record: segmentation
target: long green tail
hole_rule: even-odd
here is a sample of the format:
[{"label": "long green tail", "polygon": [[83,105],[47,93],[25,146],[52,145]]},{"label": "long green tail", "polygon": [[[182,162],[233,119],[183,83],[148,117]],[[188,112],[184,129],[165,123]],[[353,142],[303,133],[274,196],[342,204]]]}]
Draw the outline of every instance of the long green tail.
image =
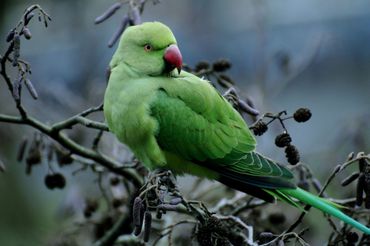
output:
[{"label": "long green tail", "polygon": [[312,206],[326,213],[336,217],[348,224],[369,235],[370,235],[370,228],[369,228],[348,216],[336,208],[332,205],[330,205],[330,202],[326,202],[322,199],[306,191],[299,188],[295,188],[297,189],[279,189],[279,191],[288,196],[289,196],[293,197],[304,203]]}]

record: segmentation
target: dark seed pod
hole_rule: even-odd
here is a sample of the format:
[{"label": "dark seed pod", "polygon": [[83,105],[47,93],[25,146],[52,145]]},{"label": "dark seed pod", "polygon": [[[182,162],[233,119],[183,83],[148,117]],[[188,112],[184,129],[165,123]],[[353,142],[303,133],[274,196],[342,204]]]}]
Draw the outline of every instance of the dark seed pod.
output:
[{"label": "dark seed pod", "polygon": [[298,122],[304,122],[308,121],[311,117],[312,116],[311,111],[307,108],[300,108],[294,113],[293,118]]},{"label": "dark seed pod", "polygon": [[347,241],[351,243],[356,243],[359,239],[359,235],[355,232],[348,232],[346,236]]},{"label": "dark seed pod", "polygon": [[23,81],[23,77],[21,76],[20,76],[17,78],[18,79],[13,82],[12,95],[15,100],[20,100],[21,94],[21,89],[22,85],[21,85]]},{"label": "dark seed pod", "polygon": [[117,209],[118,208],[121,206],[122,206],[123,202],[122,199],[115,198],[114,200],[113,198],[112,204],[113,208]]},{"label": "dark seed pod", "polygon": [[265,133],[268,129],[268,127],[266,123],[262,121],[258,121],[252,128],[254,135],[259,136],[260,136]]},{"label": "dark seed pod", "polygon": [[17,66],[18,62],[18,59],[20,55],[20,35],[19,37],[18,33],[15,33],[13,37],[13,44],[14,42],[13,51],[13,60],[12,64],[13,66]]},{"label": "dark seed pod", "polygon": [[276,212],[278,213],[273,213],[268,216],[268,219],[270,223],[276,225],[284,223],[286,220],[286,218],[284,214],[282,213],[280,213]]},{"label": "dark seed pod", "polygon": [[368,171],[370,170],[365,170],[369,168],[368,165],[366,169],[365,167],[364,180],[364,184],[365,200],[365,208],[368,209],[370,208],[370,179],[369,175],[370,176]]},{"label": "dark seed pod", "polygon": [[299,155],[297,155],[293,157],[287,159],[288,163],[290,163],[292,165],[297,165],[295,164],[299,163]]},{"label": "dark seed pod", "polygon": [[133,232],[135,236],[137,236],[141,233],[142,227],[134,227],[134,232]]},{"label": "dark seed pod", "polygon": [[27,165],[35,165],[40,163],[41,161],[42,155],[41,157],[41,152],[39,148],[35,143],[29,150],[27,156],[26,161]]},{"label": "dark seed pod", "polygon": [[366,186],[366,190],[370,190],[370,163],[366,162],[366,166],[365,166],[364,170],[363,174],[364,172]]},{"label": "dark seed pod", "polygon": [[285,147],[289,145],[290,144],[292,140],[289,134],[287,133],[283,133],[276,136],[275,141],[275,145],[282,148],[283,147]]},{"label": "dark seed pod", "polygon": [[74,160],[69,152],[68,154],[61,156],[58,160],[59,164],[62,166],[68,165],[72,163]]},{"label": "dark seed pod", "polygon": [[365,207],[366,209],[370,209],[370,194],[367,194],[366,192],[365,201]]},{"label": "dark seed pod", "polygon": [[55,173],[53,176],[54,180],[55,188],[63,189],[65,187],[66,183],[65,177],[60,173]]},{"label": "dark seed pod", "polygon": [[210,66],[209,62],[205,61],[200,61],[196,64],[195,68],[195,72],[198,72],[202,70],[206,70],[209,69]]},{"label": "dark seed pod", "polygon": [[115,186],[119,184],[120,182],[120,178],[118,176],[114,176],[112,177],[111,177],[109,181],[111,186]]},{"label": "dark seed pod", "polygon": [[144,233],[143,238],[144,242],[148,242],[149,241],[151,226],[152,220],[152,216],[150,212],[148,211],[146,211],[144,215]]},{"label": "dark seed pod", "polygon": [[342,186],[346,186],[351,183],[355,180],[360,176],[360,173],[359,172],[355,172],[353,173],[349,176],[344,179],[341,183]]},{"label": "dark seed pod", "polygon": [[45,184],[48,189],[53,189],[55,188],[54,175],[50,174],[49,174],[45,176],[44,181]]},{"label": "dark seed pod", "polygon": [[93,199],[92,200],[88,200],[87,202],[87,206],[90,210],[94,212],[98,209],[99,205],[98,201]]},{"label": "dark seed pod", "polygon": [[196,237],[198,242],[200,246],[210,246],[214,245],[214,243],[212,239],[212,234],[208,229],[203,227],[199,227],[198,229],[197,227]]},{"label": "dark seed pod", "polygon": [[364,184],[364,175],[361,173],[358,179],[356,191],[356,204],[357,206],[361,206],[363,202],[363,198]]},{"label": "dark seed pod", "polygon": [[134,201],[133,208],[133,213],[134,225],[137,226],[141,226],[141,219],[140,212],[143,200],[142,202],[142,199],[140,197],[136,197]]},{"label": "dark seed pod", "polygon": [[13,40],[15,34],[15,30],[17,29],[14,28],[10,30],[6,37],[6,42],[9,42]]},{"label": "dark seed pod", "polygon": [[143,202],[141,198],[140,197],[136,197],[134,201],[133,208],[133,220],[135,228],[134,233],[137,237],[140,233],[142,228],[142,218],[141,214],[142,204]]},{"label": "dark seed pod", "polygon": [[85,218],[90,218],[95,211],[96,213],[96,209],[97,210],[99,205],[97,201],[95,200],[87,200],[85,206],[84,210],[84,214]]},{"label": "dark seed pod", "polygon": [[23,27],[22,32],[25,38],[28,40],[32,38],[32,35],[30,31],[27,27]]},{"label": "dark seed pod", "polygon": [[300,160],[299,152],[298,152],[297,148],[293,145],[288,145],[285,149],[286,156],[288,161],[291,165],[293,165],[297,164]]},{"label": "dark seed pod", "polygon": [[73,158],[72,158],[70,153],[66,152],[66,151],[59,148],[56,148],[56,153],[57,161],[60,166],[65,166],[71,164],[73,162]]},{"label": "dark seed pod", "polygon": [[161,219],[163,214],[162,210],[157,208],[156,213],[156,217],[157,219]]},{"label": "dark seed pod", "polygon": [[83,212],[85,218],[90,218],[91,217],[93,213],[90,211],[85,209]]},{"label": "dark seed pod", "polygon": [[45,28],[49,27],[48,26],[48,23],[46,17],[45,19],[45,15],[43,19],[43,20]]},{"label": "dark seed pod", "polygon": [[213,70],[216,72],[223,72],[230,68],[231,67],[231,63],[227,60],[225,59],[221,59],[213,63]]},{"label": "dark seed pod", "polygon": [[23,159],[26,148],[28,143],[28,139],[26,137],[24,138],[23,139],[20,145],[19,145],[17,157],[17,161],[21,162]]},{"label": "dark seed pod", "polygon": [[32,83],[29,79],[26,79],[25,82],[26,87],[28,90],[33,99],[37,100],[38,98],[38,94],[34,87]]},{"label": "dark seed pod", "polygon": [[358,164],[359,162],[359,168],[360,172],[364,172],[365,170],[365,168],[367,164],[366,160],[363,158],[359,158],[361,157],[359,155],[356,157],[361,159],[359,159]]},{"label": "dark seed pod", "polygon": [[57,188],[62,189],[65,187],[66,181],[64,176],[60,173],[56,173],[54,174],[49,174],[45,176],[44,182],[46,186],[48,189],[52,189]]}]

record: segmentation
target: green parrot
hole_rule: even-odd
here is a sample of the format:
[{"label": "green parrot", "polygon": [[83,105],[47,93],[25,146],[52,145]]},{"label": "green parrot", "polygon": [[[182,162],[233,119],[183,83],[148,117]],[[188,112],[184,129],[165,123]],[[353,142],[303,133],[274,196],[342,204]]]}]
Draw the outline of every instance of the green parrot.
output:
[{"label": "green parrot", "polygon": [[162,168],[171,170],[178,175],[186,173],[218,181],[232,188],[271,202],[278,198],[298,207],[295,199],[312,206],[340,219],[365,233],[370,235],[370,229],[341,212],[335,204],[318,197],[297,187],[293,181],[293,174],[285,167],[263,156],[255,151],[256,141],[242,117],[220,94],[209,82],[185,71],[181,71],[182,57],[173,33],[166,25],[158,22],[148,22],[140,25],[129,27],[124,31],[117,49],[110,63],[110,76],[104,99],[104,113],[110,130],[120,141],[128,146],[139,160],[150,169]]}]

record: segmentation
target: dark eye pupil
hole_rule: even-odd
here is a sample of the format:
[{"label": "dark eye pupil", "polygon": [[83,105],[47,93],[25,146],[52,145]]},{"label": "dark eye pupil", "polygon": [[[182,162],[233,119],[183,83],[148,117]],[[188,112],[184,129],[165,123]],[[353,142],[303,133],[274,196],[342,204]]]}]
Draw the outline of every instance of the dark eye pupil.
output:
[{"label": "dark eye pupil", "polygon": [[147,45],[146,44],[144,48],[146,49],[144,50],[151,50],[152,48],[152,46],[148,44]]}]

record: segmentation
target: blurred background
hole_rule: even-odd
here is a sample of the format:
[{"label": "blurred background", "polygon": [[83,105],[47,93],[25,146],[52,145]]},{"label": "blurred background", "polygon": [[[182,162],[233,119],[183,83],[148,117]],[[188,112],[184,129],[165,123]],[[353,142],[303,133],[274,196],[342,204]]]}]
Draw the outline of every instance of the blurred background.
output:
[{"label": "blurred background", "polygon": [[[288,122],[287,127],[301,155],[301,160],[309,165],[319,180],[323,182],[335,165],[342,163],[350,152],[370,152],[370,2],[365,0],[350,1],[340,0],[319,1],[273,0],[198,1],[162,0],[160,4],[147,3],[143,15],[143,21],[160,21],[166,24],[173,30],[183,55],[184,62],[193,67],[199,60],[213,61],[219,58],[227,58],[233,63],[229,74],[237,83],[240,94],[252,98],[261,113],[287,110],[290,114],[300,107],[310,108],[313,115],[311,120],[304,124]],[[125,12],[121,10],[110,19],[100,25],[94,25],[94,19],[108,8],[115,1],[79,0],[70,1],[38,0],[38,4],[53,18],[47,29],[35,18],[29,26],[33,37],[28,41],[22,39],[21,57],[32,65],[31,79],[39,94],[39,100],[35,101],[27,95],[23,97],[24,103],[31,114],[43,121],[52,123],[66,118],[102,101],[106,83],[105,71],[116,46],[110,49],[106,46]],[[24,136],[29,137],[35,133],[28,127],[0,123],[0,159],[5,163],[7,170],[5,174],[0,173],[0,245],[43,245],[58,236],[58,231],[68,229],[72,223],[67,211],[72,207],[76,210],[82,207],[84,196],[96,196],[98,189],[94,176],[87,171],[75,176],[70,173],[78,167],[72,167],[61,170],[67,177],[67,186],[61,190],[47,190],[43,180],[49,169],[42,165],[34,169],[31,176],[25,175],[25,165],[16,161],[17,149]],[[31,2],[22,0],[2,0],[0,4],[0,53],[4,52],[8,46],[5,40],[7,33],[18,21]],[[274,137],[283,130],[276,125],[268,133],[258,138],[258,150],[271,158],[285,162],[283,151],[274,145]],[[325,242],[329,225],[320,213],[312,211],[305,221],[314,224],[307,234],[307,240],[312,243]],[[17,114],[15,107],[4,81],[0,81],[0,113]],[[354,186],[340,188],[340,179],[336,179],[327,191],[333,197],[351,197],[354,192]],[[75,136],[80,142],[89,141],[92,137],[77,129]],[[111,151],[112,139],[108,135],[103,145],[107,152]],[[190,187],[187,178],[181,178],[180,187],[186,192]],[[292,209],[289,222],[300,212]],[[343,172],[344,177],[356,168]]]}]

